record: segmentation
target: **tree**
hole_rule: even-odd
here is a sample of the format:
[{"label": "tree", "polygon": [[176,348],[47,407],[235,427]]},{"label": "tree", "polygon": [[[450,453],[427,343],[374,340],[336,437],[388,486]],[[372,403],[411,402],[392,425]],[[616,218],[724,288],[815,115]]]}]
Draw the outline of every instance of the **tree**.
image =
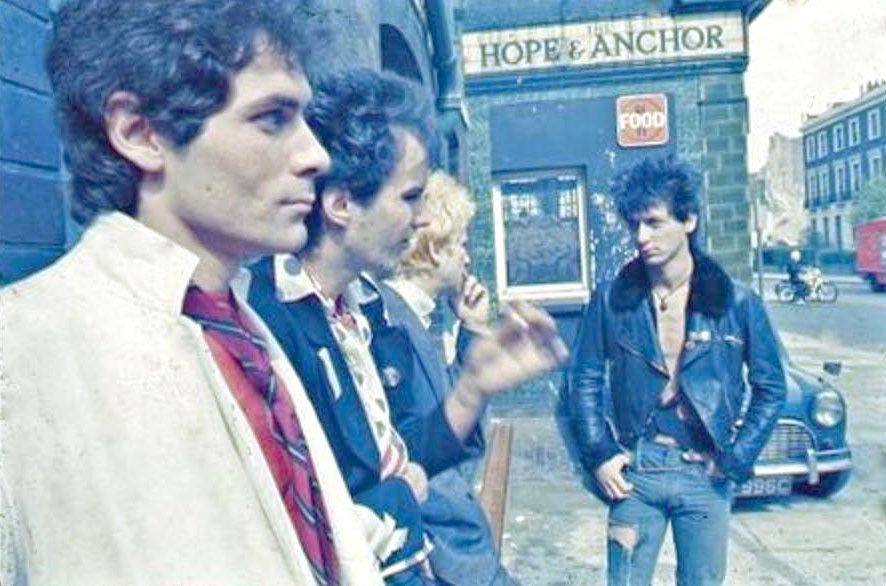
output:
[{"label": "tree", "polygon": [[855,204],[853,207],[852,219],[854,227],[858,225],[878,217],[886,216],[886,177],[881,176],[867,183],[857,192]]}]

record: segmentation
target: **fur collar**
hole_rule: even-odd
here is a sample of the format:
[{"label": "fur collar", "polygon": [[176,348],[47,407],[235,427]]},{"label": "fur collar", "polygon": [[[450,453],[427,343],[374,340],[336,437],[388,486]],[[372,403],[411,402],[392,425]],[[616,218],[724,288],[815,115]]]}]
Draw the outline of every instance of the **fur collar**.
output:
[{"label": "fur collar", "polygon": [[[734,289],[732,281],[719,265],[709,257],[700,253],[694,253],[694,268],[690,283],[690,295],[687,307],[687,312],[697,312],[712,316],[723,316],[732,305],[734,298]],[[621,311],[636,308],[642,300],[650,296],[650,286],[642,260],[638,257],[631,261],[620,270],[611,288],[610,303],[614,311]]]}]

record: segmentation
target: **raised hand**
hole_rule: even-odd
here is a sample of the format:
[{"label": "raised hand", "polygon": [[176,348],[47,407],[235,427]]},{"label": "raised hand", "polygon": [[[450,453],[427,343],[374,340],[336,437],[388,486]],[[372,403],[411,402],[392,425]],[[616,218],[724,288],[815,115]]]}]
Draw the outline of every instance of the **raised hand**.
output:
[{"label": "raised hand", "polygon": [[553,369],[566,360],[568,353],[566,345],[557,333],[556,323],[547,312],[526,302],[516,302],[505,306],[502,319],[491,328],[489,334],[475,339],[469,348],[460,379],[446,403],[446,414],[452,428],[458,437],[465,438],[473,428],[488,398]]},{"label": "raised hand", "polygon": [[463,326],[475,333],[482,334],[488,333],[488,326],[490,307],[488,291],[474,275],[467,275],[457,297],[451,299],[452,308],[457,317],[462,321]]}]

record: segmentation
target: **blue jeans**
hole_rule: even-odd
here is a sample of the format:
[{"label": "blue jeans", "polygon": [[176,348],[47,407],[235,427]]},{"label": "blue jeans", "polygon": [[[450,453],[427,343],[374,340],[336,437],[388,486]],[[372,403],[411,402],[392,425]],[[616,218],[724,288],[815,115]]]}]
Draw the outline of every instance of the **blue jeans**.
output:
[{"label": "blue jeans", "polygon": [[608,533],[608,586],[649,586],[657,559],[669,520],[672,526],[677,558],[676,581],[678,586],[713,586],[721,584],[725,579],[729,523],[733,486],[729,479],[708,476],[704,463],[683,461],[681,449],[661,446],[641,438],[633,455],[631,466],[624,468],[625,478],[634,485],[629,497],[610,505]]}]

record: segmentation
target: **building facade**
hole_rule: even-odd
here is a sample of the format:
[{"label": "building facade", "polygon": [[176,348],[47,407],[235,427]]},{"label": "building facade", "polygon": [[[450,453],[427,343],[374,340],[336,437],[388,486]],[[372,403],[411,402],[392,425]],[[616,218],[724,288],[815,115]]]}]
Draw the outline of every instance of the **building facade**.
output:
[{"label": "building facade", "polygon": [[[80,228],[70,217],[66,192],[63,157],[56,133],[50,87],[42,64],[53,11],[66,0],[0,0],[0,285],[17,280],[51,263],[78,239]],[[422,84],[435,99],[446,146],[443,150],[444,165],[454,174],[466,178],[466,155],[464,150],[466,124],[461,71],[455,44],[454,12],[450,0],[387,0],[369,3],[364,0],[320,0],[314,18],[304,24],[324,30],[316,39],[325,45],[317,52],[309,73],[318,74],[338,68],[360,66],[397,72]]]},{"label": "building facade", "polygon": [[853,201],[862,185],[869,180],[883,175],[886,152],[886,130],[883,125],[886,114],[886,85],[870,84],[859,98],[832,107],[820,115],[807,117],[801,128],[805,179],[805,205],[808,215],[808,244],[819,247],[841,250],[853,250],[855,246],[852,219]]},{"label": "building facade", "polygon": [[494,286],[499,300],[528,299],[543,305],[555,315],[565,337],[571,340],[595,282],[612,277],[635,250],[607,192],[615,172],[646,158],[675,154],[701,171],[703,208],[700,220],[703,246],[737,279],[750,280],[751,256],[746,146],[747,105],[742,76],[748,64],[747,26],[768,3],[743,1],[605,0],[559,3],[530,0],[492,2],[469,0],[464,3],[461,43],[470,116],[469,147],[471,187],[480,205],[471,236],[474,268]]}]

